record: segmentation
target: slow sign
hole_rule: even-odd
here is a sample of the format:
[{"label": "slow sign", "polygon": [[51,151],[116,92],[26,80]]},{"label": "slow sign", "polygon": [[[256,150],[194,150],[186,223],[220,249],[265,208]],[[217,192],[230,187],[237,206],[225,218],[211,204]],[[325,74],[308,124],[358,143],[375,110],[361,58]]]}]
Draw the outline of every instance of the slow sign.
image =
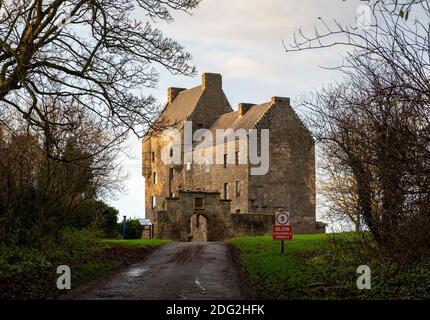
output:
[{"label": "slow sign", "polygon": [[278,212],[275,217],[275,225],[272,226],[272,239],[276,241],[281,241],[281,254],[284,255],[284,241],[289,241],[293,240],[293,236],[292,227],[290,224],[290,215],[288,211],[284,211],[282,212]]},{"label": "slow sign", "polygon": [[273,225],[272,228],[272,238],[273,240],[282,241],[287,241],[292,240],[292,226],[290,225],[284,225],[286,226],[280,225]]}]

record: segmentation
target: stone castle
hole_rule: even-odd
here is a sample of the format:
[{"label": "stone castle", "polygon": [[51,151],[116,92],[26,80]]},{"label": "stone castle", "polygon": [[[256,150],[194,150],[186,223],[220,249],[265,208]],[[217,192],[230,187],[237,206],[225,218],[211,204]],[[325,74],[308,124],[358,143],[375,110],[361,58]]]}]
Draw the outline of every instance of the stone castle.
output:
[{"label": "stone castle", "polygon": [[[325,225],[316,221],[315,210],[315,151],[313,139],[291,106],[289,98],[274,97],[268,102],[258,105],[246,103],[239,103],[237,111],[233,110],[222,89],[222,75],[205,72],[202,76],[202,84],[192,89],[169,88],[167,104],[156,122],[160,128],[174,129],[182,138],[186,133],[186,120],[190,131],[195,137],[199,129],[207,129],[215,135],[220,129],[245,132],[245,136],[214,143],[191,153],[209,154],[213,161],[202,163],[186,162],[188,146],[183,138],[180,143],[176,143],[175,154],[179,149],[181,161],[169,164],[162,160],[164,150],[169,150],[172,157],[175,143],[168,139],[161,129],[150,129],[142,141],[143,173],[145,179],[146,215],[153,223],[154,231],[152,236],[181,241],[218,241],[240,235],[270,235],[275,213],[285,209],[291,214],[294,233],[316,233],[325,232]],[[252,174],[256,162],[250,162],[249,154],[243,151],[242,139],[246,139],[252,130],[260,133],[268,128],[269,136],[267,153],[268,167],[264,174]],[[262,154],[262,138],[257,149]],[[216,160],[221,149],[221,162]]]}]

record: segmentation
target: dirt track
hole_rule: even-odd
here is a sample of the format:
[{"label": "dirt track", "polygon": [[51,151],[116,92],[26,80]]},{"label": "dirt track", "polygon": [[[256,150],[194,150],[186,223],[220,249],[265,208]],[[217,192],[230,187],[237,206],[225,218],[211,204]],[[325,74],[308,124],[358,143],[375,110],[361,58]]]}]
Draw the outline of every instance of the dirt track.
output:
[{"label": "dirt track", "polygon": [[231,252],[225,243],[212,242],[208,243],[171,243],[155,250],[143,261],[124,269],[78,290],[72,295],[74,299],[146,299],[169,299],[173,300],[192,299],[196,300],[207,299],[245,299],[245,284],[240,279],[238,269],[232,258]]}]

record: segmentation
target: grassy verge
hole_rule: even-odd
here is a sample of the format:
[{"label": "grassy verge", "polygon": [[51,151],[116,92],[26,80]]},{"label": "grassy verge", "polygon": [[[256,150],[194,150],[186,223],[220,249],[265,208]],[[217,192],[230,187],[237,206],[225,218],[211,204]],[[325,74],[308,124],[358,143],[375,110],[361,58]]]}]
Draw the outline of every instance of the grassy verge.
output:
[{"label": "grassy verge", "polygon": [[64,293],[56,288],[56,281],[59,276],[56,272],[58,266],[67,264],[71,269],[72,289],[105,275],[117,269],[134,263],[144,258],[152,248],[166,244],[165,240],[101,240],[94,238],[91,234],[80,231],[73,231],[64,238],[61,246],[47,245],[44,250],[40,250],[18,247],[2,247],[0,251],[0,299],[46,299],[55,298]]},{"label": "grassy verge", "polygon": [[151,249],[168,243],[168,240],[151,239],[153,240],[102,240],[103,248],[102,250],[93,256],[91,260],[83,263],[79,263],[72,267],[72,279],[75,288],[81,285],[110,273],[116,269],[129,265],[142,260]]},{"label": "grassy verge", "polygon": [[[259,298],[274,299],[430,299],[430,261],[423,261],[402,265],[397,264],[381,254],[371,242],[365,245],[352,234],[324,235],[295,235],[293,241],[285,241],[285,256],[280,256],[280,243],[268,237],[239,237],[229,240],[240,251],[241,261],[255,288]],[[372,288],[368,290],[358,290],[356,284],[358,276],[357,267],[361,265],[368,265],[371,269],[371,280]]]},{"label": "grassy verge", "polygon": [[150,239],[152,240],[104,240],[103,242],[108,245],[123,245],[135,247],[147,247],[147,248],[160,246],[165,244],[169,242],[168,240],[154,239]]}]

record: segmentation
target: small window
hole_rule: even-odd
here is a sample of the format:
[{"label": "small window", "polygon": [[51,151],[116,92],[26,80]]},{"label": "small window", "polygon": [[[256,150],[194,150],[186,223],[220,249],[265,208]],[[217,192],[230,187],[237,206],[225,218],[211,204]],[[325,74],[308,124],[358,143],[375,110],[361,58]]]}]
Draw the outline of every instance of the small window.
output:
[{"label": "small window", "polygon": [[173,150],[173,148],[170,148],[170,157],[172,158],[174,153]]},{"label": "small window", "polygon": [[240,191],[241,193],[240,187],[241,183],[240,181],[236,181],[235,184],[235,192],[236,198],[239,198],[240,196]]},{"label": "small window", "polygon": [[155,152],[152,152],[151,155],[151,161],[154,162],[155,160]]},{"label": "small window", "polygon": [[153,184],[157,184],[158,180],[157,174],[155,171],[153,174]]},{"label": "small window", "polygon": [[151,198],[151,209],[154,209],[156,206],[156,198],[157,197],[153,196]]},{"label": "small window", "polygon": [[203,209],[204,207],[204,199],[201,197],[198,197],[194,198],[194,208],[199,209]]},{"label": "small window", "polygon": [[235,164],[238,165],[239,165],[240,161],[239,162],[240,159],[239,158],[240,154],[239,151],[236,151],[235,154]]},{"label": "small window", "polygon": [[236,209],[236,213],[240,213],[242,211],[240,209]]},{"label": "small window", "polygon": [[224,163],[223,164],[224,168],[227,168],[227,162],[228,158],[227,154],[224,154]]},{"label": "small window", "polygon": [[228,188],[229,190],[228,185],[228,183],[224,183],[224,189],[223,187],[224,195],[223,193],[224,199],[228,199],[228,195],[229,191]]}]

